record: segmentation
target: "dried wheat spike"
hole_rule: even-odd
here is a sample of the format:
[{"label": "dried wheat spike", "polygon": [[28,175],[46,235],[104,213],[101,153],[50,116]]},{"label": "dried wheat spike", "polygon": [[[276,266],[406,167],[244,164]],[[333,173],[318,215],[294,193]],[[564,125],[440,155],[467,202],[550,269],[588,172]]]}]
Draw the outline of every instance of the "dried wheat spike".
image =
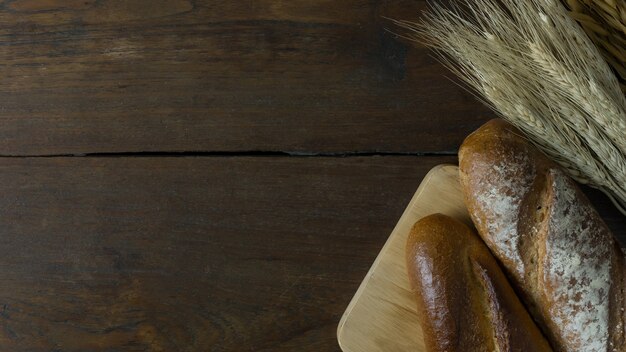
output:
[{"label": "dried wheat spike", "polygon": [[600,50],[605,59],[615,71],[620,80],[622,90],[626,95],[626,2],[622,0],[562,0],[569,10],[568,14],[580,24],[593,42]]},{"label": "dried wheat spike", "polygon": [[[568,0],[571,11],[567,10],[559,0],[521,0],[513,1],[487,0],[458,0],[448,8],[434,4],[420,23],[400,21],[395,22],[409,31],[407,36],[434,48],[441,61],[472,88],[480,99],[500,115],[521,129],[533,143],[566,169],[574,179],[602,190],[609,195],[619,209],[626,215],[626,99],[614,72],[603,58],[602,54],[586,33],[609,38],[610,31],[592,21],[590,16],[573,15],[576,19],[585,23],[581,27],[570,17],[572,13],[580,14],[593,0]],[[626,15],[623,11],[624,4],[609,0],[594,0],[597,7],[606,12],[612,9],[621,21]],[[617,32],[617,26],[610,29]]]}]

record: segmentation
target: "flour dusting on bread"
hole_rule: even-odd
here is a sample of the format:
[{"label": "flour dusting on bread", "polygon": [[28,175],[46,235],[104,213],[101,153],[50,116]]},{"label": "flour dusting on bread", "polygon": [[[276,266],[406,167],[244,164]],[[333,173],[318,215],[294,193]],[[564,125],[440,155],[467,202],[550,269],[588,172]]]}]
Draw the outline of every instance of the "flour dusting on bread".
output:
[{"label": "flour dusting on bread", "polygon": [[609,229],[578,187],[559,166],[548,159],[523,138],[521,132],[501,120],[495,120],[486,124],[467,138],[459,151],[461,182],[468,209],[481,236],[503,266],[533,316],[557,352],[591,352],[626,351],[626,334],[623,327],[626,305],[623,254]]},{"label": "flour dusting on bread", "polygon": [[557,304],[550,305],[550,313],[555,327],[562,330],[563,343],[578,351],[606,351],[608,336],[608,308],[610,285],[611,260],[613,240],[605,229],[590,219],[595,219],[594,211],[588,203],[580,202],[573,184],[560,170],[553,169],[549,171],[553,196],[553,200],[549,215],[548,238],[546,242],[546,258],[544,264],[544,284],[552,289],[551,297]]},{"label": "flour dusting on bread", "polygon": [[[523,195],[529,190],[535,177],[534,172],[528,172],[527,166],[529,163],[527,154],[517,153],[506,157],[491,166],[491,172],[486,173],[487,177],[481,180],[476,187],[481,191],[476,193],[476,201],[478,208],[490,210],[485,213],[485,225],[491,235],[490,240],[494,242],[498,257],[507,259],[513,262],[517,273],[521,274],[525,268],[518,247],[518,236],[517,232],[519,213]],[[494,183],[498,183],[498,187],[493,187]]]}]

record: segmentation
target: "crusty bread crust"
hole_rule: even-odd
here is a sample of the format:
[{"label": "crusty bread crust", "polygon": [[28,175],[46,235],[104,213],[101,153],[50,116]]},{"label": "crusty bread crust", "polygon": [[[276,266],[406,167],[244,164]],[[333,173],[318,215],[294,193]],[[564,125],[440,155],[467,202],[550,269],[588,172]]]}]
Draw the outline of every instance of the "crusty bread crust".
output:
[{"label": "crusty bread crust", "polygon": [[461,183],[467,207],[481,237],[501,263],[518,292],[556,351],[602,351],[626,351],[624,325],[624,260],[622,251],[607,226],[577,186],[564,172],[524,138],[520,131],[502,120],[492,120],[468,137],[459,150]]},{"label": "crusty bread crust", "polygon": [[407,241],[406,256],[410,281],[416,297],[418,310],[423,318],[421,322],[427,348],[431,352],[458,352],[498,351],[502,352],[517,351],[551,351],[550,346],[516,295],[496,261],[485,245],[473,231],[464,224],[445,215],[435,214],[423,218],[414,225]]}]

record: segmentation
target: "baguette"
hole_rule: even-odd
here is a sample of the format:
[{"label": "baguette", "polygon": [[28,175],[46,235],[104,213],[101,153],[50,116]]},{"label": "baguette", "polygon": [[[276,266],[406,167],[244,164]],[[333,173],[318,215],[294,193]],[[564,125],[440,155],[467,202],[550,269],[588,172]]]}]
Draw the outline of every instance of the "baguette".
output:
[{"label": "baguette", "polygon": [[459,151],[461,185],[467,207],[481,237],[500,262],[534,318],[543,330],[555,351],[572,352],[588,351],[593,352],[626,351],[624,323],[625,318],[624,283],[625,268],[623,252],[606,225],[577,186],[560,167],[551,161],[523,137],[521,132],[502,120],[492,120],[467,137]]},{"label": "baguette", "polygon": [[435,214],[423,218],[414,225],[408,239],[406,250],[407,264],[411,285],[417,301],[418,312],[423,318],[421,322],[427,348],[429,352],[528,351],[552,351],[548,343],[518,298],[492,255],[476,234],[464,224],[445,215]]}]

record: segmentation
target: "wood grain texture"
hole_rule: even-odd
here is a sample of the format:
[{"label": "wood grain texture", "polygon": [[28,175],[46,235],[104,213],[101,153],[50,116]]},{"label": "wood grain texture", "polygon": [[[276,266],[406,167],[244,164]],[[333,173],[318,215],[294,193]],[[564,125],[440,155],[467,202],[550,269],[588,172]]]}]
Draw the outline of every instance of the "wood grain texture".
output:
[{"label": "wood grain texture", "polygon": [[345,308],[425,173],[437,163],[454,162],[454,158],[427,157],[303,158],[178,158],[0,158],[0,351],[338,351],[335,329]]},{"label": "wood grain texture", "polygon": [[297,1],[254,0],[232,1],[200,0],[13,0],[0,3],[0,155],[30,155],[107,152],[177,151],[268,151],[331,152],[360,151],[423,152],[455,151],[464,137],[492,115],[468,94],[445,78],[446,70],[423,48],[416,48],[384,30],[391,25],[382,18],[417,19],[426,1],[393,0]]},{"label": "wood grain texture", "polygon": [[[345,308],[423,176],[436,164],[455,161],[453,157],[181,157],[146,157],[0,158],[0,351],[58,352],[99,351],[337,351],[336,327]],[[275,151],[314,153],[354,152],[453,153],[466,135],[493,115],[443,75],[447,72],[425,51],[386,32],[383,17],[415,19],[426,1],[393,0],[293,1],[259,0],[0,0],[0,155],[22,156],[121,152],[180,151],[222,152]],[[626,239],[626,222],[597,191],[590,194],[620,238]]]},{"label": "wood grain texture", "polygon": [[[338,351],[335,329],[344,310],[425,173],[436,164],[456,161],[448,157],[280,158],[0,158],[0,351]],[[626,223],[623,218],[615,218],[612,225],[621,227],[620,237],[625,239]]]}]

